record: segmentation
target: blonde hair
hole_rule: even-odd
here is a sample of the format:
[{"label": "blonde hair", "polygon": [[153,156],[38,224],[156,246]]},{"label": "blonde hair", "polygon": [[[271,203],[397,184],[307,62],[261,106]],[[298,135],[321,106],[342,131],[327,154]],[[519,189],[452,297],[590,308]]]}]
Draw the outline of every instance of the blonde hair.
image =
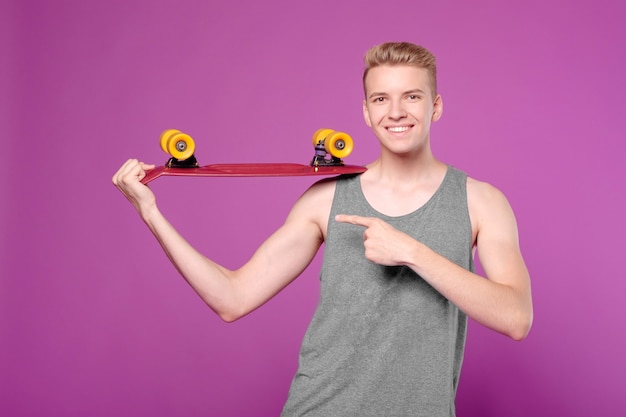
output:
[{"label": "blonde hair", "polygon": [[387,42],[370,48],[366,53],[364,59],[365,67],[363,75],[363,86],[365,92],[365,83],[366,77],[370,69],[385,65],[407,65],[425,69],[429,76],[433,98],[437,96],[437,78],[436,59],[434,55],[424,47],[406,42]]}]

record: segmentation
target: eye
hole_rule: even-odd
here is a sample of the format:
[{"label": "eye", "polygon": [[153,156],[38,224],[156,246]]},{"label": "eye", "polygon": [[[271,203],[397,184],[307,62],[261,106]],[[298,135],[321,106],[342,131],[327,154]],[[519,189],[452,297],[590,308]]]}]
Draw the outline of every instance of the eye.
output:
[{"label": "eye", "polygon": [[386,99],[385,97],[381,96],[377,97],[374,97],[372,100],[373,103],[383,103]]},{"label": "eye", "polygon": [[417,101],[421,99],[421,96],[416,94],[411,94],[407,96],[407,99],[410,101]]}]

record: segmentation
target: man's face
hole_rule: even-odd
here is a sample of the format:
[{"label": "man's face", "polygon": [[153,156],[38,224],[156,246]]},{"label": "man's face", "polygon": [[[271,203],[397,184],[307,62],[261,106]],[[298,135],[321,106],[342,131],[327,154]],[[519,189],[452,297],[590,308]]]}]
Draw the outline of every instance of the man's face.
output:
[{"label": "man's face", "polygon": [[442,102],[440,96],[433,97],[428,72],[424,69],[412,66],[386,66],[374,67],[368,72],[365,82],[366,97],[364,101],[363,110],[366,124],[371,127],[383,146],[395,153],[407,153],[416,151],[428,145],[431,122],[438,120],[442,111]]}]

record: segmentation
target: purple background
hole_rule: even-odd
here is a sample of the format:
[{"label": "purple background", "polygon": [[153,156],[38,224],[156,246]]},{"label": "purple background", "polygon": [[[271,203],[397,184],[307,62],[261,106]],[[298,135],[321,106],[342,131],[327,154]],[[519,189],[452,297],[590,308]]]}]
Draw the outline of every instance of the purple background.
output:
[{"label": "purple background", "polygon": [[[163,128],[180,128],[195,137],[200,162],[307,162],[312,155],[310,137],[317,128],[328,127],[351,132],[357,146],[348,161],[366,164],[378,154],[377,142],[361,119],[362,54],[372,45],[389,40],[407,40],[428,46],[438,57],[445,116],[432,129],[433,150],[442,159],[505,191],[517,214],[523,251],[533,279],[536,322],[527,340],[518,344],[471,322],[458,401],[459,416],[562,416],[625,415],[623,387],[626,322],[624,312],[625,161],[626,3],[620,0],[570,1],[357,1],[175,1],[2,1],[0,8],[2,126],[0,280],[0,416],[275,416],[281,409],[295,368],[299,344],[317,301],[319,257],[294,284],[253,314],[231,325],[220,322],[176,273],[130,205],[109,182],[112,175],[129,156],[161,164],[166,158],[157,143]],[[164,179],[152,183],[163,211],[192,244],[226,266],[237,267],[281,223],[293,202],[314,181],[309,178],[243,179]]]}]

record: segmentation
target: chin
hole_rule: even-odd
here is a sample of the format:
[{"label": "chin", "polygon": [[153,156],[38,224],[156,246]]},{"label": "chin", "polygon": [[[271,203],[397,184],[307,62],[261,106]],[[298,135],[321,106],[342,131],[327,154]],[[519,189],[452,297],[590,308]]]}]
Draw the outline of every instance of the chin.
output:
[{"label": "chin", "polygon": [[409,156],[417,154],[425,147],[419,144],[411,143],[392,143],[390,144],[384,145],[389,152],[395,155],[400,156]]},{"label": "chin", "polygon": [[387,140],[384,144],[389,150],[395,153],[405,153],[414,151],[421,146],[418,145],[409,139],[393,139]]}]

